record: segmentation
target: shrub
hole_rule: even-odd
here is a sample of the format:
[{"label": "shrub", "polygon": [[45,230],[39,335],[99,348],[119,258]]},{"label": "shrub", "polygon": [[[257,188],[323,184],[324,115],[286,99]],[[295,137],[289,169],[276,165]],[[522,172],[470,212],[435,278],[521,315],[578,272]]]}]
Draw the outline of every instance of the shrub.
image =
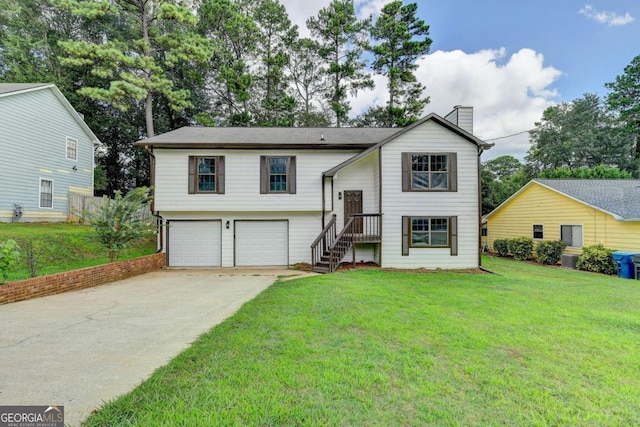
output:
[{"label": "shrub", "polygon": [[557,264],[560,260],[563,252],[566,247],[566,243],[561,240],[556,241],[542,241],[537,244],[535,249],[537,258],[539,262],[549,265],[553,265]]},{"label": "shrub", "polygon": [[493,245],[494,250],[499,256],[504,257],[508,256],[508,241],[505,239],[498,239],[494,240]]},{"label": "shrub", "polygon": [[26,237],[18,239],[19,245],[22,251],[22,263],[29,272],[30,277],[35,277],[47,266],[60,263],[70,258],[82,258],[82,254],[76,254],[68,248],[68,243],[64,236],[54,234],[50,236]]},{"label": "shrub", "polygon": [[9,270],[18,260],[20,256],[19,250],[19,246],[15,240],[10,239],[0,244],[0,284],[5,283],[7,279]]},{"label": "shrub", "polygon": [[508,240],[508,250],[513,256],[515,260],[525,261],[530,259],[532,255],[533,251],[533,247],[534,241],[529,237],[520,237]]},{"label": "shrub", "polygon": [[154,227],[146,220],[140,216],[140,210],[149,205],[152,199],[148,188],[142,187],[132,190],[123,197],[120,192],[116,192],[114,199],[107,200],[95,213],[86,213],[98,236],[100,241],[107,250],[110,262],[115,261],[118,254],[130,244],[155,231]]},{"label": "shrub", "polygon": [[601,244],[583,247],[583,253],[578,258],[576,265],[576,269],[601,273],[610,275],[617,273],[616,265],[612,257],[614,250],[606,248]]}]

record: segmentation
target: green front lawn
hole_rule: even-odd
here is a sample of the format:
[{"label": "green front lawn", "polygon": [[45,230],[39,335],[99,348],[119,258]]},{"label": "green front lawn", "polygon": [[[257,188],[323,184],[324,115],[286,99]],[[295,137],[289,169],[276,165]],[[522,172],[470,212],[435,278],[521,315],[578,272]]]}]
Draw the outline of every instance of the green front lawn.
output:
[{"label": "green front lawn", "polygon": [[108,404],[86,422],[90,426],[154,425],[297,426],[401,426],[434,425],[469,426],[504,425],[558,425],[629,426],[640,421],[640,282],[486,257],[484,265],[501,275],[453,272],[410,273],[361,270],[276,283],[229,319],[200,338],[196,343],[132,392]]},{"label": "green front lawn", "polygon": [[[106,250],[100,243],[92,226],[70,223],[0,223],[0,243],[10,239],[20,241],[25,239],[35,242],[46,242],[43,246],[36,251],[38,258],[43,265],[37,275],[42,275],[62,272],[105,263],[109,262]],[[118,259],[128,259],[151,254],[156,251],[156,243],[155,236],[151,236],[143,241],[138,242],[122,252]],[[30,278],[30,273],[26,261],[26,252],[24,247],[21,251],[21,261],[9,272],[8,281]]]}]

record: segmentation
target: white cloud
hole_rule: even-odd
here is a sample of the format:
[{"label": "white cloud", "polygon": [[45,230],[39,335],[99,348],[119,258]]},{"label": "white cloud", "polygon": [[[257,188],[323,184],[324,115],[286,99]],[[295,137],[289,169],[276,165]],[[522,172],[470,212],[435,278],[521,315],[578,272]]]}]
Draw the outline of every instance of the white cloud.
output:
[{"label": "white cloud", "polygon": [[390,0],[355,0],[354,3],[358,12],[358,17],[361,19],[369,17],[370,15],[374,15],[374,20],[380,13],[382,9]]},{"label": "white cloud", "polygon": [[[558,69],[544,65],[544,56],[530,49],[522,49],[509,57],[503,48],[469,53],[458,50],[446,52],[438,51],[419,59],[416,76],[426,87],[425,94],[429,96],[431,101],[426,107],[424,114],[431,112],[444,116],[456,105],[474,106],[474,134],[485,140],[519,133],[533,128],[535,122],[540,120],[544,109],[554,104],[558,93],[551,86],[562,74]],[[491,158],[508,153],[522,159],[529,148],[528,134],[524,133],[513,137],[496,140],[495,145],[484,157]],[[386,80],[377,76],[375,90],[361,93],[351,101],[353,115],[359,114],[370,105],[383,105],[386,100]]]},{"label": "white cloud", "polygon": [[[426,87],[425,95],[430,96],[432,102],[425,108],[425,114],[432,112],[445,116],[455,105],[474,106],[474,134],[483,139],[496,138],[532,129],[535,122],[540,120],[544,109],[554,104],[558,94],[552,85],[563,73],[550,66],[545,66],[543,55],[530,49],[522,49],[510,55],[502,48],[468,53],[458,50],[446,52],[437,51],[420,59],[416,76]],[[362,91],[350,99],[352,117],[360,114],[373,105],[384,105],[387,98],[386,79],[380,76],[374,76],[375,90]],[[308,17],[317,15],[320,9],[329,5],[330,0],[317,0],[312,2],[296,0],[281,0],[286,7],[292,21],[301,26],[301,34],[306,34],[305,22]],[[509,154],[522,159],[529,148],[528,133],[509,138],[495,140],[496,146],[483,155],[484,159]],[[387,0],[355,0],[361,17],[378,13]]]},{"label": "white cloud", "polygon": [[579,13],[597,22],[611,26],[622,26],[630,23],[634,21],[634,19],[629,12],[625,13],[624,15],[620,15],[615,12],[611,12],[599,11],[595,9],[591,4],[586,4],[579,12]]}]

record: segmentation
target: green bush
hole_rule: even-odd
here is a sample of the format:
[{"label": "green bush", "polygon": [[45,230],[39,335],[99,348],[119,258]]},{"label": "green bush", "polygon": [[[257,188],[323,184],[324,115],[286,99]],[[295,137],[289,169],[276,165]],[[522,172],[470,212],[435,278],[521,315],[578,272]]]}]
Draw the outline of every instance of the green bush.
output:
[{"label": "green bush", "polygon": [[576,269],[601,273],[610,275],[615,274],[617,270],[615,262],[612,257],[614,250],[606,248],[601,244],[583,247],[583,253],[578,258],[576,265]]},{"label": "green bush", "polygon": [[535,250],[538,261],[544,264],[551,265],[557,264],[560,260],[563,252],[566,247],[566,243],[561,240],[556,241],[542,241],[537,244]]},{"label": "green bush", "polygon": [[9,239],[4,242],[0,244],[0,285],[6,282],[10,268],[15,264],[16,264],[20,256],[19,247],[16,241],[12,239]]},{"label": "green bush", "polygon": [[525,261],[531,259],[533,251],[533,247],[534,241],[529,237],[519,237],[512,239],[508,240],[508,250],[516,260]]},{"label": "green bush", "polygon": [[28,270],[30,277],[35,277],[41,273],[43,269],[50,265],[59,264],[71,258],[81,259],[84,255],[73,250],[72,242],[65,235],[53,234],[48,236],[33,236],[18,238],[18,242],[22,252],[21,262],[21,266]]},{"label": "green bush", "polygon": [[494,252],[496,252],[499,256],[504,257],[508,256],[508,241],[505,239],[498,239],[494,240],[493,245]]}]

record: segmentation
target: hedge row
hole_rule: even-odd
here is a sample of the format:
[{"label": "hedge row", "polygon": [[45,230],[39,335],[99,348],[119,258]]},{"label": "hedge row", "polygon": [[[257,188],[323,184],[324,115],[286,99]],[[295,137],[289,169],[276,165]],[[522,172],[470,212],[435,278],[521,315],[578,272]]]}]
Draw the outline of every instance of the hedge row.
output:
[{"label": "hedge row", "polygon": [[[541,241],[534,245],[533,239],[526,237],[519,237],[512,239],[496,239],[493,243],[493,251],[502,257],[512,256],[515,260],[525,261],[533,258],[534,251],[538,262],[549,265],[556,265],[560,260],[566,245],[563,241]],[[601,244],[583,247],[583,253],[578,257],[576,268],[587,271],[608,274],[616,274],[616,265],[613,259],[612,254],[614,250],[606,248]]]}]

